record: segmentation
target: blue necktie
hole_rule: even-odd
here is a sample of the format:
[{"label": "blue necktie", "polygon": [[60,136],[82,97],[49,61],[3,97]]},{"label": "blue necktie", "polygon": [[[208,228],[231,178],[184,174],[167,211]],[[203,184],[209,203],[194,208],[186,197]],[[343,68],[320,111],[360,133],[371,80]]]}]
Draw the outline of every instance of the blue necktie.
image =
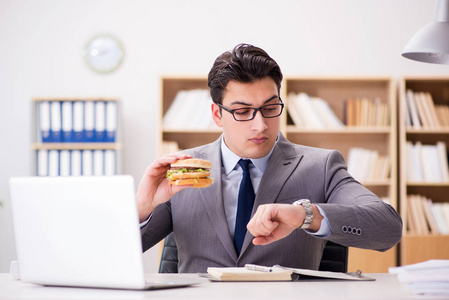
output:
[{"label": "blue necktie", "polygon": [[247,231],[246,227],[250,219],[255,197],[254,190],[252,184],[248,165],[249,167],[250,160],[241,160],[237,163],[242,167],[243,171],[243,177],[240,186],[238,197],[238,203],[236,220],[234,238],[234,242],[238,256],[241,250],[244,239]]}]

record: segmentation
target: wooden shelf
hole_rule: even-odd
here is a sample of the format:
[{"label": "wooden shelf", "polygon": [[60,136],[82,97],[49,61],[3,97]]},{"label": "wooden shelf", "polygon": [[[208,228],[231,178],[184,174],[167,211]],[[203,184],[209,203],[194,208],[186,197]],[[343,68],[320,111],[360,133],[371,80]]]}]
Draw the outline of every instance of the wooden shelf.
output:
[{"label": "wooden shelf", "polygon": [[449,235],[405,235],[402,240],[400,245],[401,247],[401,255],[404,261],[404,264],[412,264],[432,259],[449,259]]},{"label": "wooden shelf", "polygon": [[45,149],[50,150],[115,150],[122,149],[122,144],[118,143],[32,143],[32,149],[37,150]]},{"label": "wooden shelf", "polygon": [[287,132],[292,133],[302,133],[307,134],[305,133],[316,134],[342,134],[340,135],[347,134],[388,134],[392,131],[390,127],[363,127],[349,126],[342,129],[331,129],[325,130],[311,129],[307,129],[299,128],[293,125],[287,125]]},{"label": "wooden shelf", "polygon": [[434,202],[448,202],[449,182],[414,182],[407,180],[406,168],[407,170],[406,145],[407,142],[427,144],[435,144],[440,141],[445,142],[449,147],[449,128],[429,129],[418,129],[406,128],[405,124],[406,100],[406,90],[410,89],[414,92],[429,92],[432,96],[434,103],[437,104],[449,105],[449,77],[405,77],[400,79],[399,86],[398,117],[399,160],[400,170],[398,183],[400,211],[403,221],[403,236],[400,246],[400,251],[401,265],[411,264],[431,259],[449,259],[449,235],[421,235],[409,234],[407,230],[408,225],[407,214],[408,204],[407,195],[421,195],[431,199]]},{"label": "wooden shelf", "polygon": [[[349,98],[380,98],[382,102],[387,103],[390,113],[390,126],[376,127],[358,127],[354,126],[336,130],[305,130],[294,126],[288,118],[288,105],[281,118],[280,130],[289,140],[295,143],[323,148],[338,149],[347,160],[349,150],[354,147],[360,147],[378,151],[380,155],[389,156],[391,163],[390,178],[385,180],[375,180],[361,182],[369,189],[381,197],[388,197],[392,206],[397,207],[396,181],[397,177],[396,93],[393,79],[389,77],[372,77],[360,78],[338,77],[333,78],[327,77],[313,78],[286,76],[282,84],[281,97],[286,100],[289,92],[304,92],[312,96],[320,97],[328,102],[331,108],[340,120],[343,120],[344,101]],[[181,149],[194,147],[211,142],[217,139],[221,133],[221,129],[187,130],[168,130],[163,128],[162,123],[163,118],[180,90],[207,89],[207,78],[202,76],[168,76],[161,79],[161,101],[159,146],[164,141],[176,141]],[[358,249],[350,249],[349,266],[356,266],[366,272],[387,272],[389,266],[395,266],[397,262],[396,248],[383,253]],[[164,154],[160,146],[159,155]]]},{"label": "wooden shelf", "polygon": [[[348,155],[351,148],[363,148],[378,151],[380,155],[389,156],[391,164],[390,178],[386,180],[360,181],[363,185],[380,197],[387,197],[392,207],[397,207],[396,175],[397,171],[396,98],[395,87],[393,79],[388,77],[371,77],[361,78],[339,77],[332,78],[326,77],[305,78],[301,77],[285,77],[283,98],[287,99],[289,93],[305,93],[312,97],[318,97],[326,101],[339,120],[344,120],[344,106],[347,99],[359,99],[366,98],[373,99],[378,98],[387,103],[390,111],[390,126],[377,127],[347,126],[341,129],[321,130],[306,130],[290,124],[286,125],[287,137],[292,142],[309,146],[339,150],[348,162]],[[355,271],[360,268],[365,272],[388,272],[388,267],[397,265],[396,247],[391,250],[383,253],[367,250],[350,248],[349,257],[348,271]]]}]

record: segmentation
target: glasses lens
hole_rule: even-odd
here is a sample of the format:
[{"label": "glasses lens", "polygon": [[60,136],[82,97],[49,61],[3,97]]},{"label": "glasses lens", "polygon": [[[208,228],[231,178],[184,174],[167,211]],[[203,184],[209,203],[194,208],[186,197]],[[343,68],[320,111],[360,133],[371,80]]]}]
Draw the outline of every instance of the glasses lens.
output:
[{"label": "glasses lens", "polygon": [[269,118],[276,117],[280,115],[282,110],[282,105],[280,104],[274,104],[272,105],[268,105],[261,108],[262,115],[267,118]]},{"label": "glasses lens", "polygon": [[252,119],[253,118],[254,110],[253,108],[241,108],[243,109],[238,109],[234,110],[234,118],[239,121],[243,121]]}]

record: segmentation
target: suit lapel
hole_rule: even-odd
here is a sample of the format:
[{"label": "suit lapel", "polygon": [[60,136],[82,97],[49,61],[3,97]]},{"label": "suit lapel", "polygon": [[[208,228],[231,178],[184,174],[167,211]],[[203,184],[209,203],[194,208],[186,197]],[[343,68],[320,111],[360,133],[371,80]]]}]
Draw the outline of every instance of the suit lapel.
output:
[{"label": "suit lapel", "polygon": [[200,194],[213,228],[224,247],[231,257],[237,258],[236,251],[228,227],[224,205],[222,190],[221,176],[224,171],[222,170],[222,166],[220,144],[220,139],[219,139],[208,147],[204,148],[202,152],[199,152],[196,156],[200,158],[204,158],[210,160],[212,164],[211,177],[214,178],[214,183],[209,188],[199,189]]},{"label": "suit lapel", "polygon": [[[295,152],[289,141],[286,140],[280,132],[276,145],[270,158],[268,164],[261,181],[256,196],[254,206],[252,212],[252,217],[256,211],[258,206],[263,204],[274,203],[278,196],[283,186],[292,173],[297,167],[303,156]],[[253,236],[247,231],[241,253],[243,253],[251,243]]]}]

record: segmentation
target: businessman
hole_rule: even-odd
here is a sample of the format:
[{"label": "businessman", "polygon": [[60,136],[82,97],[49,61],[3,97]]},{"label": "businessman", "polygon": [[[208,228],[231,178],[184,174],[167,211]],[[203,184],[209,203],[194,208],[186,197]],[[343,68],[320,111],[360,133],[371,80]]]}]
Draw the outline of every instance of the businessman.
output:
[{"label": "businessman", "polygon": [[[137,195],[143,247],[144,252],[173,231],[178,249],[178,271],[187,273],[206,272],[207,267],[222,267],[243,266],[247,263],[265,265],[277,264],[298,268],[318,269],[324,247],[327,240],[347,246],[384,251],[398,243],[401,237],[402,220],[396,211],[359,183],[348,173],[343,157],[338,151],[308,147],[291,143],[279,132],[280,120],[284,105],[280,95],[282,73],[277,63],[263,49],[247,44],[239,44],[231,51],[226,51],[216,59],[209,73],[208,82],[212,99],[211,112],[216,125],[222,128],[223,134],[213,143],[158,158],[147,168],[139,185]],[[207,188],[197,189],[169,185],[165,175],[171,163],[188,157],[203,158],[212,162],[211,177],[215,178],[215,182]]]}]

